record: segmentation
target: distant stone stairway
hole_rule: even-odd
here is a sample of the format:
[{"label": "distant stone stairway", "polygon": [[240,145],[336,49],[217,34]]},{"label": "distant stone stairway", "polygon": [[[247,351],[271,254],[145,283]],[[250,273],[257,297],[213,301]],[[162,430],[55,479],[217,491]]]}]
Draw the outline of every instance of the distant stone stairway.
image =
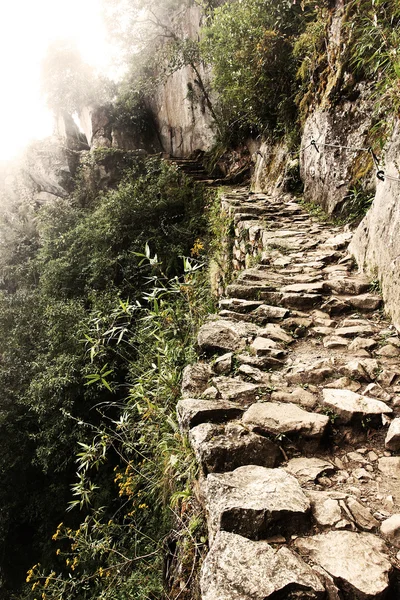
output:
[{"label": "distant stone stairway", "polygon": [[351,234],[313,220],[289,196],[277,199],[241,190],[223,195],[221,207],[233,217],[236,236],[231,260],[239,277],[228,286],[226,297],[220,299],[220,314],[212,315],[198,333],[199,362],[186,368],[177,411],[181,429],[188,434],[203,473],[200,483],[208,522],[210,550],[201,571],[202,600],[399,600],[400,489],[400,419],[395,418],[400,409],[400,338],[382,313],[380,295],[370,292],[370,282],[353,270],[353,260],[345,253]]},{"label": "distant stone stairway", "polygon": [[201,161],[197,159],[175,158],[171,158],[167,160],[171,165],[175,165],[176,167],[195,180],[210,184],[214,183],[214,179],[210,177]]}]

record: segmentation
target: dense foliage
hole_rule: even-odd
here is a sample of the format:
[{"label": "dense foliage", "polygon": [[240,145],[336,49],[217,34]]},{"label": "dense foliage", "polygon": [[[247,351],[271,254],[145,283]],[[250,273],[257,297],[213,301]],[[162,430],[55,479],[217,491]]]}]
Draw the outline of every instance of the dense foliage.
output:
[{"label": "dense foliage", "polygon": [[[3,288],[0,298],[0,329],[2,333],[1,369],[2,401],[0,416],[2,486],[0,492],[1,594],[5,599],[20,585],[26,571],[34,562],[60,569],[60,579],[68,570],[68,564],[54,553],[52,538],[60,521],[67,522],[69,532],[111,520],[122,529],[112,535],[114,544],[125,545],[130,567],[127,571],[137,583],[139,575],[134,567],[141,552],[147,554],[145,539],[153,535],[152,555],[157,552],[166,530],[163,500],[169,496],[161,481],[165,466],[159,458],[159,473],[154,470],[154,456],[170,458],[161,441],[167,433],[174,441],[173,409],[179,389],[180,374],[190,352],[198,312],[191,310],[198,300],[191,296],[189,281],[193,276],[188,262],[186,277],[180,256],[189,256],[198,235],[204,230],[204,190],[186,180],[184,176],[158,159],[134,159],[124,171],[117,187],[102,192],[95,189],[96,154],[83,164],[75,196],[65,200],[57,200],[38,211],[28,235],[20,247],[17,237],[8,236],[19,252],[9,252],[9,264],[2,263]],[[154,514],[147,514],[145,532],[136,535],[137,544],[127,532],[142,529],[143,522],[135,516],[129,528],[126,520],[136,501],[123,486],[126,468],[135,470],[144,457],[145,448],[148,462],[132,489],[143,493],[143,503],[154,505]],[[79,572],[80,580],[61,592],[63,598],[99,598],[83,581],[102,565],[94,556]],[[90,482],[84,482],[86,470],[99,458],[96,450],[76,472],[76,453],[101,443],[105,447]],[[65,515],[73,481],[80,508]],[[150,575],[161,585],[160,558]],[[150,470],[154,479],[154,489],[144,490]],[[176,480],[177,489],[186,485],[184,475]],[[91,501],[94,512],[89,511],[89,490],[96,491]],[[1,226],[6,233],[13,225],[5,221]],[[61,553],[75,552],[64,543]],[[30,585],[26,597],[37,597]],[[96,159],[104,162],[105,149]],[[160,298],[158,287],[167,287]],[[174,282],[170,291],[166,282],[170,279]],[[119,553],[113,545],[112,558]],[[100,535],[98,524],[93,535]],[[84,563],[84,550],[79,560]]]}]

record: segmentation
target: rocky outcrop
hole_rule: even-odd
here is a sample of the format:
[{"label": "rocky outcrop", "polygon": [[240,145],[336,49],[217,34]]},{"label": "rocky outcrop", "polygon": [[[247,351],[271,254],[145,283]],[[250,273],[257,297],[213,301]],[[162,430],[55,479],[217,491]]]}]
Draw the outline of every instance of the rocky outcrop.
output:
[{"label": "rocky outcrop", "polygon": [[355,95],[354,100],[344,101],[333,108],[319,108],[308,117],[304,127],[300,152],[301,178],[304,184],[304,196],[306,200],[321,206],[324,210],[330,214],[339,212],[350,198],[350,190],[354,185],[356,181],[369,174],[369,186],[373,190],[375,183],[375,175],[372,158],[368,153],[369,139],[372,117],[372,108],[365,90],[361,89]]},{"label": "rocky outcrop", "polygon": [[157,133],[153,114],[149,111],[146,117],[146,121],[141,128],[133,124],[127,125],[119,122],[111,106],[87,106],[82,109],[79,115],[79,121],[88,142],[90,149],[105,148],[115,148],[128,151],[139,150],[145,151],[150,153],[161,152],[162,148]]},{"label": "rocky outcrop", "polygon": [[384,181],[378,181],[376,194],[371,208],[357,230],[349,249],[355,257],[360,269],[374,279],[379,280],[386,306],[390,313],[397,328],[400,329],[400,212],[399,207],[400,173],[399,168],[400,146],[400,122],[397,121],[394,127],[393,133],[385,154]]},{"label": "rocky outcrop", "polygon": [[20,157],[10,162],[3,164],[0,168],[0,192],[2,199],[2,209],[13,206],[19,206],[26,211],[30,208],[39,206],[57,198],[65,198],[73,191],[75,183],[74,179],[79,163],[82,144],[78,128],[75,126],[67,131],[68,136],[64,138],[55,136],[31,143]]},{"label": "rocky outcrop", "polygon": [[[171,74],[162,85],[161,83],[150,103],[150,107],[155,117],[158,133],[163,151],[175,157],[183,157],[188,156],[197,150],[207,150],[211,148],[215,140],[215,131],[213,127],[213,120],[203,94],[202,86],[209,88],[210,72],[201,64],[198,64],[196,73],[190,65],[184,67]],[[197,39],[204,11],[197,5],[192,5],[181,14],[180,35],[184,38]]]}]

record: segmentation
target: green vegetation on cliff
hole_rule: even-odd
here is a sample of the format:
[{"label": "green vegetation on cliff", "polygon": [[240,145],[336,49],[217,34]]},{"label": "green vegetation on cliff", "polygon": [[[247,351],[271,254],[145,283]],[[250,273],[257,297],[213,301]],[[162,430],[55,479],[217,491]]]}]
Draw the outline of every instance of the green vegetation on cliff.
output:
[{"label": "green vegetation on cliff", "polygon": [[[40,563],[29,576],[23,598],[100,598],[144,598],[162,585],[162,543],[181,507],[180,495],[185,499],[186,482],[194,467],[173,418],[182,369],[190,358],[195,331],[205,303],[201,286],[195,286],[197,262],[186,259],[205,229],[204,190],[158,159],[144,159],[118,151],[103,150],[83,162],[74,196],[64,200],[59,199],[37,211],[30,237],[4,236],[11,241],[2,261],[2,291],[0,297],[0,326],[2,334],[0,434],[2,438],[0,516],[2,597],[7,598],[19,588],[33,562]],[[96,165],[108,161],[115,165],[116,156],[124,164],[119,185],[107,191],[96,190]],[[57,545],[52,539],[61,520],[65,524],[54,537],[65,538]],[[118,592],[106,592],[118,576]],[[5,221],[1,224],[5,235],[14,225]],[[66,514],[67,504],[76,500],[77,507]],[[58,573],[47,580],[49,569]],[[35,578],[43,568],[47,576]],[[173,495],[173,511],[168,508]]]}]

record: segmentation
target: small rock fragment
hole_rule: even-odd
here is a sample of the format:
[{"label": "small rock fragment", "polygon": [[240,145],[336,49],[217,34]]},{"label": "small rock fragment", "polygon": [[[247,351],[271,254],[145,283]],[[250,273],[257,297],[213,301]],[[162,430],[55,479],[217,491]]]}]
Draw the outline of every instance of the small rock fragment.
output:
[{"label": "small rock fragment", "polygon": [[390,517],[382,522],[381,527],[381,534],[393,545],[398,548],[400,548],[400,514],[395,514]]},{"label": "small rock fragment", "polygon": [[400,418],[396,418],[391,422],[385,441],[385,447],[392,451],[396,451],[400,450]]}]

